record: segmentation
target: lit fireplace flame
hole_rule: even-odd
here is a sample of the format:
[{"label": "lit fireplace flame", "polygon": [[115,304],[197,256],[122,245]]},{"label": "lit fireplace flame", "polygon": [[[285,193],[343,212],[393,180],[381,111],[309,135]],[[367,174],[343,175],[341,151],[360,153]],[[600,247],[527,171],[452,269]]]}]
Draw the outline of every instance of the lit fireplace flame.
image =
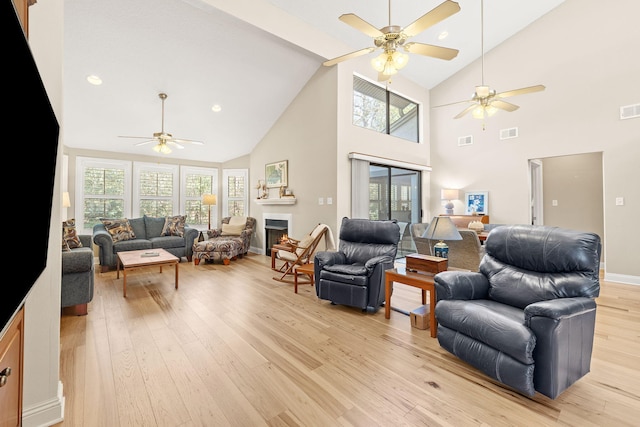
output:
[{"label": "lit fireplace flame", "polygon": [[287,234],[283,234],[280,238],[280,243],[283,244],[287,242],[288,242],[289,238],[288,238]]}]

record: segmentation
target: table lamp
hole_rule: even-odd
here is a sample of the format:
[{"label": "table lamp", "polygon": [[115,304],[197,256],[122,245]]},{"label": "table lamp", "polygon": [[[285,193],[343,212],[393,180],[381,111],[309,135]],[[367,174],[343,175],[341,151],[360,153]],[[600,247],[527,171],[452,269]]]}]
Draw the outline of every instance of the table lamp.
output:
[{"label": "table lamp", "polygon": [[438,216],[433,218],[427,229],[423,234],[422,237],[432,240],[436,240],[440,241],[432,247],[433,255],[443,258],[448,258],[448,246],[443,240],[462,240],[462,238],[451,218],[444,216]]},{"label": "table lamp", "polygon": [[454,214],[454,205],[452,201],[459,199],[459,191],[456,189],[441,189],[441,200],[447,200],[447,204],[445,204],[445,214],[450,215]]},{"label": "table lamp", "polygon": [[204,194],[202,198],[202,204],[208,206],[208,228],[210,231],[211,227],[210,221],[211,211],[211,206],[217,204],[217,199],[216,195],[212,194]]}]

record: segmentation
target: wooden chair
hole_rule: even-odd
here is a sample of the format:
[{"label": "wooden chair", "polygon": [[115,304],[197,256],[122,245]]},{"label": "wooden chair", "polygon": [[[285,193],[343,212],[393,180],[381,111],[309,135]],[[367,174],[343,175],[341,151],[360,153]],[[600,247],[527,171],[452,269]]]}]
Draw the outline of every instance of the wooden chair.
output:
[{"label": "wooden chair", "polygon": [[[299,266],[311,263],[319,242],[323,239],[327,232],[327,226],[323,224],[318,224],[311,233],[306,236],[301,240],[289,239],[291,246],[291,251],[282,250],[278,250],[276,257],[284,262],[282,266],[276,270],[283,274],[273,277],[274,280],[293,283],[293,277],[297,275],[296,269]],[[297,283],[312,283],[311,281],[299,282]]]}]

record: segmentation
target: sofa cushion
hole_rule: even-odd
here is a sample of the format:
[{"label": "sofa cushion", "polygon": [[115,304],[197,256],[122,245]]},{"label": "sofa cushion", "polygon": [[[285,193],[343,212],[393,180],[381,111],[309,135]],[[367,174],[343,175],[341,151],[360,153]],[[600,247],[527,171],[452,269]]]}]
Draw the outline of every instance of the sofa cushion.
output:
[{"label": "sofa cushion", "polygon": [[[177,215],[179,216],[166,216],[162,232],[162,236],[177,236],[182,237],[184,236],[185,220],[185,216]],[[149,237],[155,237],[154,235]]]},{"label": "sofa cushion", "polygon": [[165,217],[151,217],[145,215],[143,218],[145,224],[146,232],[146,238],[148,239],[154,237],[158,237],[162,235],[165,222]]},{"label": "sofa cushion", "polygon": [[151,244],[152,248],[160,248],[164,249],[175,248],[185,248],[185,238],[178,236],[160,236],[158,237],[153,237],[148,239]]},{"label": "sofa cushion", "polygon": [[137,238],[127,218],[117,219],[112,219],[102,218],[101,221],[112,238],[113,242],[116,242],[134,239]]},{"label": "sofa cushion", "polygon": [[80,240],[77,235],[75,224],[75,219],[73,218],[62,222],[63,230],[63,250],[68,250],[76,248],[79,248],[83,246]]},{"label": "sofa cushion", "polygon": [[146,230],[146,226],[143,218],[130,218],[129,221],[131,227],[134,233],[136,239],[146,239],[148,238]]}]

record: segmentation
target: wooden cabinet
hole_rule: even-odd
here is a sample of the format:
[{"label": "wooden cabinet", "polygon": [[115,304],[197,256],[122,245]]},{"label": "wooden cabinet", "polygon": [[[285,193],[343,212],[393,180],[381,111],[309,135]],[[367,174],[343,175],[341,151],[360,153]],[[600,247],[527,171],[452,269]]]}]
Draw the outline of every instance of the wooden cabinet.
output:
[{"label": "wooden cabinet", "polygon": [[442,214],[439,216],[446,216],[450,217],[453,223],[459,228],[468,228],[468,224],[472,221],[479,221],[485,224],[489,224],[489,215],[450,215]]},{"label": "wooden cabinet", "polygon": [[24,33],[28,36],[28,8],[33,1],[34,0],[12,0],[17,14],[21,24],[23,28]]},{"label": "wooden cabinet", "polygon": [[0,339],[0,427],[18,427],[22,425],[22,395],[23,361],[24,323],[24,308],[21,308],[17,313],[4,334]]}]

